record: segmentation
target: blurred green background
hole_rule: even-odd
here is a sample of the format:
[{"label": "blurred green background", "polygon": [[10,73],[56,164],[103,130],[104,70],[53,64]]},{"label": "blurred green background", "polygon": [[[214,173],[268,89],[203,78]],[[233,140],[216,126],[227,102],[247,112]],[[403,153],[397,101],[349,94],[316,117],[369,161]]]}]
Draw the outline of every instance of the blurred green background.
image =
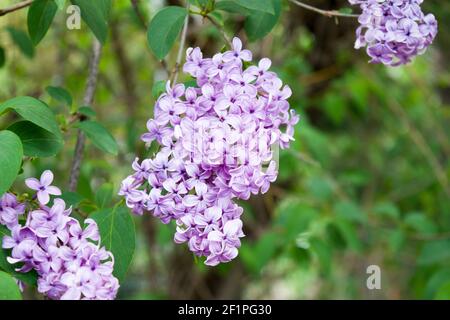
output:
[{"label": "blurred green background", "polygon": [[[422,10],[435,13],[439,21],[440,33],[430,49],[408,66],[396,68],[368,64],[365,52],[353,50],[355,19],[331,19],[296,7],[284,0],[280,21],[268,36],[255,42],[247,42],[242,16],[223,15],[228,35],[240,36],[258,59],[269,56],[273,62],[272,67],[293,90],[291,105],[301,116],[291,149],[280,152],[280,176],[268,193],[243,203],[245,237],[238,257],[230,263],[214,268],[207,267],[193,258],[186,246],[173,244],[174,225],[165,226],[150,215],[134,218],[138,229],[136,254],[126,280],[121,285],[119,299],[199,298],[300,299],[450,299],[450,49],[450,5],[448,1],[426,0]],[[94,199],[96,190],[105,183],[112,183],[117,191],[121,180],[129,174],[134,157],[145,155],[144,144],[138,139],[152,113],[155,97],[151,94],[154,84],[168,77],[148,47],[145,31],[129,0],[113,0],[108,39],[102,53],[98,88],[93,106],[97,114],[96,118],[112,132],[119,144],[120,152],[117,157],[106,155],[88,144],[82,166],[82,175],[78,192],[88,199]],[[71,111],[47,94],[45,88],[50,85],[66,87],[72,94],[78,107],[82,102],[93,35],[83,23],[81,30],[66,30],[64,13],[58,15],[45,39],[32,52],[15,44],[7,28],[26,31],[26,10],[0,17],[0,44],[7,58],[0,72],[0,102],[19,95],[30,95],[48,102],[63,124]],[[76,132],[71,130],[65,133],[66,145],[57,157],[28,161],[16,185],[19,190],[25,177],[40,174],[44,169],[53,168],[59,187],[67,188]],[[191,18],[187,39],[188,46],[200,46],[207,56],[221,50],[223,42],[219,32],[209,22]],[[141,0],[138,5],[146,21],[165,4],[183,5],[183,1]],[[380,265],[382,278],[381,290],[368,290],[366,268],[371,265]],[[316,1],[313,5],[325,9],[336,9],[350,6],[345,0]],[[14,115],[0,118],[0,129],[14,120]],[[166,60],[170,66],[175,62],[177,47]],[[1,8],[17,1],[1,0]],[[181,74],[180,81],[188,78]]]}]

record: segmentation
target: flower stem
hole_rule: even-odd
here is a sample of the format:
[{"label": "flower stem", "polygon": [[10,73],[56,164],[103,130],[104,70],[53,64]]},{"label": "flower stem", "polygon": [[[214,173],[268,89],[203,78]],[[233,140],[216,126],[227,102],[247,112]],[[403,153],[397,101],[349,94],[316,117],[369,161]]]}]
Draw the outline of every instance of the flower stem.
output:
[{"label": "flower stem", "polygon": [[5,14],[11,13],[26,7],[30,6],[33,2],[35,0],[27,0],[16,4],[4,9],[0,9],[0,16],[7,15]]},{"label": "flower stem", "polygon": [[303,8],[320,14],[329,17],[329,18],[334,17],[359,18],[359,14],[350,14],[344,13],[334,10],[323,10],[301,2],[297,0],[287,0],[294,4]]},{"label": "flower stem", "polygon": [[[102,47],[100,43],[97,39],[94,39],[93,45],[92,54],[89,66],[89,71],[87,84],[83,101],[83,105],[88,106],[92,105],[97,83],[101,50]],[[83,154],[85,143],[86,138],[84,133],[79,129],[78,129],[76,145],[70,174],[69,189],[72,193],[76,190],[78,182],[80,172],[81,162]]]},{"label": "flower stem", "polygon": [[[187,14],[185,18],[184,24],[182,32],[180,44],[179,48],[175,65],[172,71],[171,80],[172,85],[175,85],[177,81],[182,58],[186,40],[189,21],[189,14]],[[187,0],[186,3],[186,7],[187,11],[189,11],[190,3],[189,5],[189,0]]]},{"label": "flower stem", "polygon": [[204,15],[203,17],[209,20],[220,32],[227,45],[231,48],[232,46],[231,40],[228,37],[225,32],[225,31],[221,25],[209,15]]}]

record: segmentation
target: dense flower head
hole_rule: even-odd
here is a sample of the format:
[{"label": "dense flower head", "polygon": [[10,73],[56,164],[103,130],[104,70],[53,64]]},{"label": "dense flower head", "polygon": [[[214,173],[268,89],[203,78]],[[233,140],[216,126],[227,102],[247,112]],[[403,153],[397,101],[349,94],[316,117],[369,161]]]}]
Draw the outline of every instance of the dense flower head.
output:
[{"label": "dense flower head", "polygon": [[182,70],[196,79],[196,87],[187,87],[182,84],[171,85],[167,82],[166,91],[157,100],[154,110],[154,118],[147,121],[148,132],[142,135],[142,140],[148,144],[156,141],[160,146],[159,152],[151,159],[135,160],[132,165],[134,173],[123,180],[119,194],[125,197],[127,205],[138,215],[150,211],[165,224],[175,219],[177,226],[174,238],[176,243],[188,243],[189,249],[197,255],[206,257],[206,265],[213,265],[230,261],[238,255],[240,240],[243,236],[241,216],[244,210],[235,203],[233,199],[248,199],[252,194],[265,193],[277,176],[276,147],[287,148],[293,139],[294,127],[299,118],[286,101],[291,95],[291,89],[280,80],[274,72],[269,71],[272,62],[265,57],[256,65],[245,67],[252,59],[252,53],[242,48],[242,42],[237,38],[233,38],[231,51],[216,54],[211,58],[204,58],[200,48],[189,48],[186,53],[186,62]]},{"label": "dense flower head", "polygon": [[362,12],[358,20],[360,24],[356,31],[357,37],[355,44],[355,48],[359,48],[366,47],[367,53],[371,58],[371,63],[382,63],[386,65],[395,66],[405,64],[411,61],[414,56],[424,53],[426,49],[433,41],[437,33],[437,22],[433,14],[424,14],[421,9],[422,0],[349,0],[350,4],[360,5]]},{"label": "dense flower head", "polygon": [[65,202],[59,198],[55,198],[51,206],[47,206],[50,200],[49,194],[57,195],[62,193],[58,188],[51,186],[53,179],[53,174],[47,170],[42,175],[40,180],[32,178],[26,180],[26,185],[36,191],[37,206],[28,210],[26,219],[21,223],[18,218],[27,211],[25,203],[19,203],[15,195],[7,193],[0,198],[0,223],[8,227],[11,232],[11,236],[4,236],[2,240],[2,248],[11,250],[11,256],[7,257],[7,261],[14,265],[18,264],[16,271],[25,272],[36,270],[38,277],[38,291],[51,299],[85,300],[104,299],[114,299],[119,287],[118,280],[112,275],[114,263],[114,258],[112,254],[100,246],[100,237],[96,222],[91,219],[86,219],[84,229],[76,219],[70,217],[71,208],[66,208]]}]

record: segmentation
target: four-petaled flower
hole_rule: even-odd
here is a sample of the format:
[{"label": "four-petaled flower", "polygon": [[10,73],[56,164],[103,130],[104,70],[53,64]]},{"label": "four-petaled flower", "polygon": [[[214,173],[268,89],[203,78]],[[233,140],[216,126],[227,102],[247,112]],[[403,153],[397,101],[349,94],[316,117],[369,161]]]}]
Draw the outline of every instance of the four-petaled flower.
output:
[{"label": "four-petaled flower", "polygon": [[30,188],[37,191],[37,197],[40,203],[44,205],[50,201],[50,195],[61,195],[61,190],[56,187],[51,185],[54,177],[52,172],[49,170],[45,170],[42,174],[39,181],[35,178],[30,178],[25,180],[26,185]]}]

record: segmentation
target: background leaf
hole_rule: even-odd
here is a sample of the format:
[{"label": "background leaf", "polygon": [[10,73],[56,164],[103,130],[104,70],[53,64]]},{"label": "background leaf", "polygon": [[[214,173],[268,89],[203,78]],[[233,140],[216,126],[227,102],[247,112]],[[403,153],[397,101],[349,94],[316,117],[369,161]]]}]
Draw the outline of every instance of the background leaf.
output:
[{"label": "background leaf", "polygon": [[71,106],[73,101],[71,94],[65,89],[61,87],[49,86],[46,89],[47,93],[54,99],[58,101],[62,102],[69,106]]},{"label": "background leaf", "polygon": [[95,110],[92,108],[88,106],[81,106],[77,111],[78,113],[90,118],[95,118],[96,114]]},{"label": "background leaf", "polygon": [[154,17],[151,22],[148,29],[148,42],[152,50],[158,59],[162,60],[165,57],[172,47],[183,26],[187,12],[185,8],[174,6],[168,6],[159,11]]},{"label": "background leaf", "polygon": [[124,279],[133,257],[135,246],[135,229],[133,220],[127,208],[123,207],[119,207],[112,209],[104,209],[93,213],[90,217],[96,221],[98,225],[101,237],[101,244],[113,253],[115,259],[114,274],[121,282]]},{"label": "background leaf", "polygon": [[215,10],[220,10],[238,14],[246,15],[251,13],[252,11],[232,0],[224,0],[216,3],[215,8]]},{"label": "background leaf", "polygon": [[280,16],[281,10],[281,4],[280,0],[269,0],[273,3],[274,14],[265,12],[254,11],[248,15],[245,21],[245,30],[250,40],[253,41],[264,37],[271,31],[278,21]]},{"label": "background leaf", "polygon": [[271,14],[275,14],[275,11],[274,6],[272,0],[232,0],[241,6],[246,8],[249,9],[267,13]]},{"label": "background leaf", "polygon": [[434,240],[436,241],[431,241],[425,244],[422,249],[417,261],[421,265],[430,265],[435,264],[441,262],[450,262],[450,240]]},{"label": "background leaf", "polygon": [[28,11],[27,21],[28,27],[28,32],[32,41],[35,46],[43,39],[47,32],[54,18],[57,11],[58,7],[54,0],[35,0],[30,7]]},{"label": "background leaf", "polygon": [[77,127],[80,128],[93,143],[97,147],[102,150],[111,154],[116,155],[118,152],[118,147],[114,137],[110,134],[108,130],[99,123],[91,120],[86,120],[88,121],[83,121],[78,123]]},{"label": "background leaf", "polygon": [[31,59],[34,57],[35,52],[34,47],[32,42],[28,36],[24,31],[12,27],[8,27],[7,29],[13,42],[17,45],[21,52],[27,57]]},{"label": "background leaf", "polygon": [[61,133],[55,117],[53,113],[45,103],[37,99],[30,97],[25,96],[23,97],[17,97],[9,100],[0,105],[0,115],[1,115],[9,110],[13,110],[25,119],[43,128],[52,133],[57,137],[61,138]]},{"label": "background leaf", "polygon": [[59,10],[60,10],[64,9],[66,1],[67,0],[54,0]]},{"label": "background leaf", "polygon": [[98,190],[95,195],[95,201],[99,208],[102,209],[108,206],[110,203],[112,199],[113,191],[113,185],[109,183],[104,183]]},{"label": "background leaf", "polygon": [[22,297],[18,286],[15,280],[8,274],[4,272],[0,271],[0,300],[22,300]]},{"label": "background leaf", "polygon": [[25,156],[36,157],[48,157],[56,155],[60,151],[63,146],[63,142],[61,139],[50,132],[40,127],[29,121],[19,121],[8,127],[8,130],[14,132],[20,139],[22,143]]},{"label": "background leaf", "polygon": [[72,4],[76,5],[80,7],[81,15],[82,19],[88,26],[94,34],[99,41],[104,44],[106,40],[108,32],[107,12],[109,12],[112,3],[108,0],[98,0],[94,1],[90,0],[71,0]]},{"label": "background leaf", "polygon": [[15,179],[21,167],[22,160],[23,154],[23,150],[21,142],[17,135],[10,131],[0,131],[0,178],[0,195],[4,194],[11,186]]}]

